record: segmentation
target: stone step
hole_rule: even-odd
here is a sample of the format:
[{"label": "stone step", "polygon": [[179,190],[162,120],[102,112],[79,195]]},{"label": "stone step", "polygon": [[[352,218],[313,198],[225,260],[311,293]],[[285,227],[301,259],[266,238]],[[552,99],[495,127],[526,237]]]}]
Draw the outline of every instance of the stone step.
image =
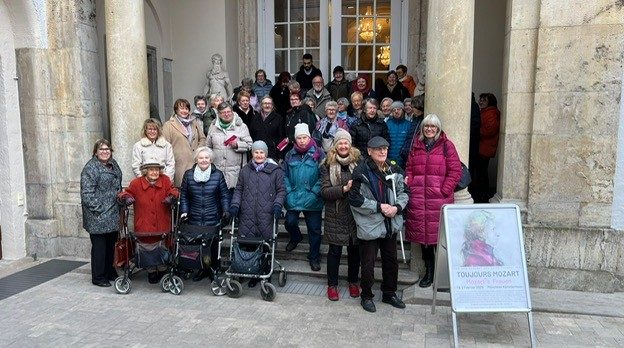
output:
[{"label": "stone step", "polygon": [[[293,260],[278,260],[286,270],[289,275],[297,275],[316,278],[327,278],[326,262],[321,262],[321,270],[317,272],[312,271],[307,261]],[[398,274],[398,284],[403,285],[411,285],[416,283],[419,279],[418,274],[408,269],[401,269],[400,267]],[[339,275],[340,279],[347,279],[347,269],[346,265],[339,268]],[[375,267],[374,274],[375,272],[375,281],[380,281],[382,280],[380,267]]]}]

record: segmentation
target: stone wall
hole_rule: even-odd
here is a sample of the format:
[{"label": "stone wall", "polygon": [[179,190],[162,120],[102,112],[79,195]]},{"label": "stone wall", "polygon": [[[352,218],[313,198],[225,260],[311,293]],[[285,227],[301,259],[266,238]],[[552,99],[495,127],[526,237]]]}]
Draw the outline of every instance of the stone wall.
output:
[{"label": "stone wall", "polygon": [[79,187],[81,170],[91,155],[93,143],[102,135],[98,58],[96,45],[95,6],[92,0],[77,0],[73,1],[50,1],[46,3],[48,20],[47,34],[49,46],[45,49],[24,48],[16,50],[17,68],[19,78],[20,107],[23,135],[29,217],[26,223],[29,253],[36,253],[43,256],[56,256],[60,255],[85,256],[89,254],[90,244],[86,233],[81,226]]}]

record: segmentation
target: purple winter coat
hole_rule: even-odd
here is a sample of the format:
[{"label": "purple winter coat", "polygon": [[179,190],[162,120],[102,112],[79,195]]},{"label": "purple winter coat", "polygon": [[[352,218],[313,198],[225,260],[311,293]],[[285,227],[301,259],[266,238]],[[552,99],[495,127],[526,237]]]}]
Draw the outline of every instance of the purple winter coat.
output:
[{"label": "purple winter coat", "polygon": [[[462,175],[462,169],[460,159],[453,143],[448,139],[443,131],[431,150],[427,153],[424,141],[415,141],[407,159],[406,172],[410,194],[405,217],[406,239],[411,242],[427,245],[437,244],[440,213],[441,205],[454,203],[454,190]],[[446,142],[446,157],[443,149]]]},{"label": "purple winter coat", "polygon": [[239,234],[244,237],[262,237],[266,239],[272,238],[273,226],[273,208],[276,204],[281,208],[283,205],[286,192],[283,184],[284,180],[284,170],[271,160],[267,160],[265,167],[261,170],[257,172],[251,161],[241,169],[231,203],[231,207],[239,207]]}]

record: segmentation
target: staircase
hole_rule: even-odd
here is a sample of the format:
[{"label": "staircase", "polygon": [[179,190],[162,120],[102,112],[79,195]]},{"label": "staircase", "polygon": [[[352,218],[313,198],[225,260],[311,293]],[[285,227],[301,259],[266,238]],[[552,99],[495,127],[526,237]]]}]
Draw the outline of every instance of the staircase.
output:
[{"label": "staircase", "polygon": [[[317,272],[311,271],[307,258],[309,247],[307,236],[307,229],[305,225],[305,221],[302,214],[298,222],[304,239],[298,245],[296,249],[291,252],[286,252],[285,247],[289,240],[289,234],[285,229],[283,219],[279,221],[277,244],[275,257],[286,269],[289,275],[299,275],[314,278],[327,279],[326,258],[329,246],[323,238],[320,250],[321,254],[321,270]],[[417,272],[411,271],[409,266],[410,258],[410,243],[405,242],[405,252],[407,263],[403,263],[399,241],[397,241],[397,253],[399,262],[398,285],[411,285],[417,282],[419,278]],[[347,280],[347,254],[346,247],[344,247],[339,271],[340,279]],[[378,254],[375,266],[375,281],[381,281],[381,259]]]}]

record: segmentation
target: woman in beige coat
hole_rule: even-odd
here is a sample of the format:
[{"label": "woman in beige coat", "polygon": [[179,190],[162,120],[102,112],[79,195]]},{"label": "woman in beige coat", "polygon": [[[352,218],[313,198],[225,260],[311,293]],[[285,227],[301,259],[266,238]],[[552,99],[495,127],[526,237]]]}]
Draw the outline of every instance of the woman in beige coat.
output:
[{"label": "woman in beige coat", "polygon": [[174,183],[178,188],[181,184],[184,172],[192,167],[194,163],[194,151],[205,142],[205,136],[202,127],[202,122],[194,117],[190,115],[190,103],[184,99],[178,99],[174,104],[174,110],[175,114],[166,122],[163,128],[163,136],[172,146],[175,159],[175,168]]},{"label": "woman in beige coat", "polygon": [[166,175],[173,181],[175,170],[175,163],[173,149],[170,143],[166,141],[162,135],[162,126],[160,120],[149,118],[144,121],[141,140],[134,144],[133,149],[133,154],[132,169],[135,177],[140,177],[142,174],[140,169],[141,165],[146,163],[155,159],[166,166],[162,172]]},{"label": "woman in beige coat", "polygon": [[248,128],[241,119],[232,111],[232,107],[228,103],[224,102],[217,107],[218,116],[210,125],[206,139],[206,146],[213,150],[213,162],[217,168],[223,172],[228,188],[232,191],[236,186],[241,167],[247,163],[246,155],[247,151],[251,149],[252,141]]}]

